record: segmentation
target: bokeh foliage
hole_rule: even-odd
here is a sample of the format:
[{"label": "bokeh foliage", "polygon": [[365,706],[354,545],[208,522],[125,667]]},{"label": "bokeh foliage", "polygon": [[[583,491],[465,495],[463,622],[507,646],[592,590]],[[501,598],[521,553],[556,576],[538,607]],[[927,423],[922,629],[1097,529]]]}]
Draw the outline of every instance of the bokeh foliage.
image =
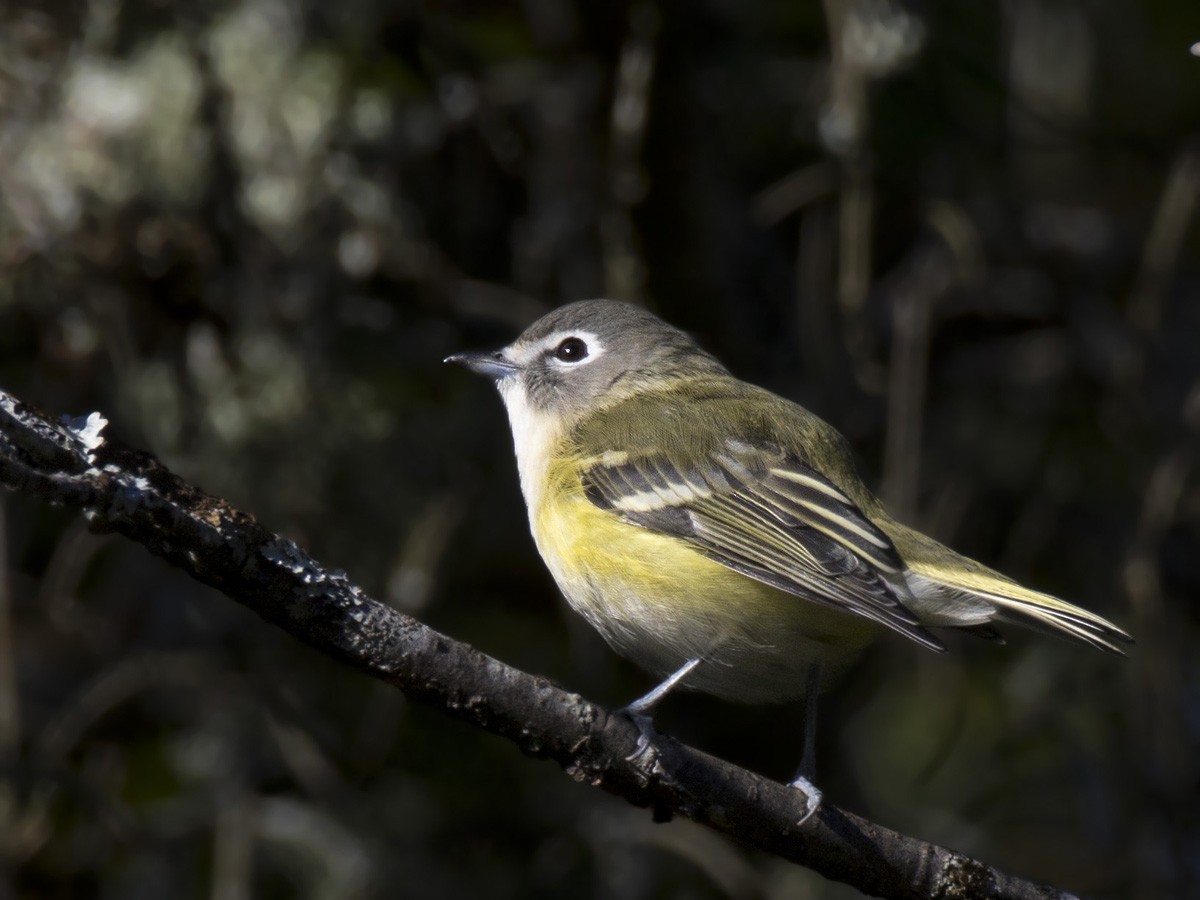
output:
[{"label": "bokeh foliage", "polygon": [[[850,436],[886,499],[909,520],[1009,574],[1113,617],[1139,638],[1128,662],[1025,633],[1000,648],[967,639],[944,658],[889,640],[824,704],[819,779],[834,802],[1020,872],[1100,897],[1193,896],[1200,891],[1200,615],[1200,250],[1195,219],[1200,180],[1200,61],[1188,53],[1197,19],[1187,0],[897,4],[894,0],[662,3],[83,0],[0,5],[0,384],[23,399],[64,414],[103,410],[113,433],[300,542],[380,597],[497,656],[617,706],[648,684],[565,613],[527,535],[501,407],[485,386],[438,364],[448,351],[500,345],[554,303],[601,294],[644,302],[697,336],[741,375],[808,404]],[[0,497],[0,897],[840,897],[847,891],[677,822],[666,826],[325,660],[129,544],[25,497]],[[780,778],[797,759],[798,711],[741,709],[685,696],[666,704],[664,729]]]}]

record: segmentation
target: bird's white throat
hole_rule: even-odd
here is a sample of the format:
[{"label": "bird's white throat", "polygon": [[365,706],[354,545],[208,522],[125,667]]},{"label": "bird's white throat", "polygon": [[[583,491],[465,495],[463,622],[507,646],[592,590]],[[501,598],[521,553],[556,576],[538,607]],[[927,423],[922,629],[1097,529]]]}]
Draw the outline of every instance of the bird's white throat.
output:
[{"label": "bird's white throat", "polygon": [[534,408],[530,402],[527,391],[519,378],[512,377],[500,380],[498,387],[507,412],[512,433],[521,487],[531,521],[541,504],[545,475],[553,448],[561,436],[561,425],[550,416]]}]

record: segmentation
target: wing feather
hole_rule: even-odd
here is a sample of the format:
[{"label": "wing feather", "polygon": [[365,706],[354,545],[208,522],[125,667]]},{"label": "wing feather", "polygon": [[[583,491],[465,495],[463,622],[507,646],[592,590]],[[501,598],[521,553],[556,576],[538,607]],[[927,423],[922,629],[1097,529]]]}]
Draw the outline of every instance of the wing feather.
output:
[{"label": "wing feather", "polygon": [[723,448],[691,464],[674,462],[666,453],[648,450],[640,454],[603,454],[586,461],[583,477],[585,495],[594,504],[640,526],[684,540],[708,558],[787,593],[877,621],[932,649],[945,649],[919,622],[898,596],[902,563],[890,539],[837,487],[799,459],[773,446],[730,441]]}]

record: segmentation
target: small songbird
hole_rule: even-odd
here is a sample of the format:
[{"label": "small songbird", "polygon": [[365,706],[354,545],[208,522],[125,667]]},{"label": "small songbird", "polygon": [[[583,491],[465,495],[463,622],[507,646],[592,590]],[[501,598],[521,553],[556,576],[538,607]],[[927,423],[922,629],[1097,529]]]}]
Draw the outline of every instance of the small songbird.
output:
[{"label": "small songbird", "polygon": [[[524,499],[536,545],[565,598],[618,652],[666,680],[627,708],[649,740],[649,710],[676,685],[750,704],[808,698],[810,718],[821,678],[847,665],[880,633],[889,628],[932,650],[945,651],[936,630],[955,627],[994,636],[991,622],[1009,622],[1058,633],[1115,653],[1132,639],[1117,626],[1079,607],[1019,584],[893,519],[858,476],[847,441],[829,424],[791,401],[735,378],[686,334],[639,307],[610,300],[575,302],[543,316],[510,345],[495,352],[454,354],[446,359],[494,379],[508,412]],[[806,793],[811,815],[821,794],[800,775],[794,784]],[[811,765],[811,720],[804,760]]]}]

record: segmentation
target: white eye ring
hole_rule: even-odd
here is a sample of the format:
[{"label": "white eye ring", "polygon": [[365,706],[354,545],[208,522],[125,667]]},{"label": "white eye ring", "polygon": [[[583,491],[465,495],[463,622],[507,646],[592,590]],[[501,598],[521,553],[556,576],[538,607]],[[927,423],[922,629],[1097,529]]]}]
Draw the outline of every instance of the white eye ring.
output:
[{"label": "white eye ring", "polygon": [[553,357],[558,361],[565,364],[577,364],[587,359],[589,355],[589,349],[587,344],[582,338],[573,335],[563,339],[553,351]]},{"label": "white eye ring", "polygon": [[547,336],[539,345],[539,351],[548,364],[556,368],[576,367],[590,363],[605,353],[605,349],[599,337],[591,332],[574,330],[560,332]]}]

